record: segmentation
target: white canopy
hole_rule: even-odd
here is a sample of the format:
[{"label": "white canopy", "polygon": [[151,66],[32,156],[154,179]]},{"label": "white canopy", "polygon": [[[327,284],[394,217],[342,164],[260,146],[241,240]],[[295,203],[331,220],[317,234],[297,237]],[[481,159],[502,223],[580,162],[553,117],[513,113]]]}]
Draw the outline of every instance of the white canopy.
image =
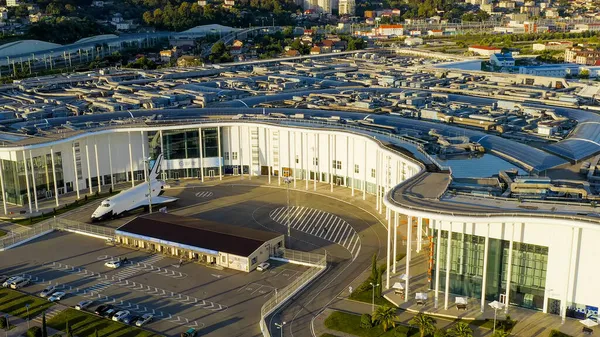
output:
[{"label": "white canopy", "polygon": [[427,300],[428,296],[427,297],[427,293],[416,293],[415,298],[417,300]]},{"label": "white canopy", "polygon": [[399,277],[400,279],[406,281],[408,279],[408,275],[406,274],[401,274]]},{"label": "white canopy", "polygon": [[500,310],[504,308],[504,304],[500,302],[496,301],[492,301],[494,302],[489,303],[489,306],[496,310]]},{"label": "white canopy", "polygon": [[404,285],[403,287],[402,283],[398,282],[395,282],[392,288],[395,289],[404,290]]},{"label": "white canopy", "polygon": [[594,321],[589,318],[584,319],[586,320],[580,320],[579,322],[584,325],[588,327],[598,326],[598,323]]},{"label": "white canopy", "polygon": [[457,304],[465,304],[466,306],[467,302],[467,298],[465,297],[456,297],[455,302]]}]

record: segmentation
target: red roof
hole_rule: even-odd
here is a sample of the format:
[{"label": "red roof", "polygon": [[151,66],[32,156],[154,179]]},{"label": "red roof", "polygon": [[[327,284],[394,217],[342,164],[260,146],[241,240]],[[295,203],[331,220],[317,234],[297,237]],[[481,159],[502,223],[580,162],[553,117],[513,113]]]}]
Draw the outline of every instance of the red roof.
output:
[{"label": "red roof", "polygon": [[403,28],[403,25],[397,24],[394,25],[390,24],[384,24],[379,26],[382,29],[390,29],[399,28]]},{"label": "red roof", "polygon": [[502,49],[497,47],[485,46],[474,45],[469,47],[470,48],[486,50],[500,50]]}]

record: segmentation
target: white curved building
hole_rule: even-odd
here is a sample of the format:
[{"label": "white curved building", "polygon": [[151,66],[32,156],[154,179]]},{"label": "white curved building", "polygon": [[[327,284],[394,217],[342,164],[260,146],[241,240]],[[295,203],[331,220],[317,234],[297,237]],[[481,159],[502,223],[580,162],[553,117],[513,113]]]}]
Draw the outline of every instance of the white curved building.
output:
[{"label": "white curved building", "polygon": [[145,177],[145,159],[161,151],[165,156],[162,175],[169,179],[218,179],[230,174],[261,175],[282,183],[281,176],[290,176],[295,187],[309,189],[316,188],[316,181],[346,187],[354,195],[377,194],[376,208],[381,213],[385,208],[388,220],[388,271],[395,271],[390,258],[397,252],[402,220],[408,220],[406,272],[406,301],[414,297],[413,281],[416,276],[411,274],[412,250],[418,252],[429,246],[429,287],[439,305],[446,308],[452,304],[454,294],[480,298],[483,307],[485,300],[495,300],[566,316],[596,316],[600,298],[597,286],[599,253],[595,246],[600,240],[600,219],[555,206],[525,207],[515,201],[482,199],[444,195],[450,179],[450,174],[426,172],[426,157],[413,146],[390,134],[348,126],[287,119],[217,120],[161,121],[50,135],[46,138],[24,138],[1,150],[0,184],[5,214],[9,204],[21,204],[34,213],[42,199],[51,197],[58,206],[64,193],[75,193],[79,196],[107,190],[116,183],[142,181]]}]

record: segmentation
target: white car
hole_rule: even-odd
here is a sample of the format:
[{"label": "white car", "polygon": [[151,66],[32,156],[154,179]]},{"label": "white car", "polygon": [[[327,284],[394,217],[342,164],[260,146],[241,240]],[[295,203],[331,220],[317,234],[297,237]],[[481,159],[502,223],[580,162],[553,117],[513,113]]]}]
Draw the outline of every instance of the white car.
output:
[{"label": "white car", "polygon": [[271,265],[267,262],[264,262],[260,264],[257,267],[257,271],[262,271],[260,272],[267,270],[270,266]]},{"label": "white car", "polygon": [[114,321],[122,321],[126,316],[130,315],[130,312],[127,310],[123,310],[118,312],[112,317],[113,322]]},{"label": "white car", "polygon": [[48,299],[48,301],[53,302],[60,301],[66,294],[66,293],[62,291],[60,291],[53,293]]},{"label": "white car", "polygon": [[49,297],[56,289],[56,286],[54,285],[50,285],[40,292],[39,296],[43,298]]},{"label": "white car", "polygon": [[122,263],[122,261],[118,260],[112,260],[114,261],[109,261],[104,264],[107,267],[115,269],[120,267]]},{"label": "white car", "polygon": [[80,302],[75,306],[76,311],[77,310],[82,310],[88,307],[93,304],[93,301],[91,300],[85,300]]},{"label": "white car", "polygon": [[9,287],[12,282],[15,281],[21,277],[18,276],[14,276],[9,278],[2,284],[2,287]]},{"label": "white car", "polygon": [[153,319],[153,315],[148,313],[146,314],[145,314],[135,322],[135,325],[139,327],[140,327],[148,323]]}]

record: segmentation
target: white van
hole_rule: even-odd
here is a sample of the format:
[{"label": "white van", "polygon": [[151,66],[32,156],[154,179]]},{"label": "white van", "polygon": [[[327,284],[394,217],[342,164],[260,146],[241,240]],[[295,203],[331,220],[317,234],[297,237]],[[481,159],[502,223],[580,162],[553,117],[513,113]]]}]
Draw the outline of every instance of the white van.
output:
[{"label": "white van", "polygon": [[30,280],[21,277],[20,279],[12,282],[10,286],[11,289],[18,289],[27,286],[30,282]]}]

